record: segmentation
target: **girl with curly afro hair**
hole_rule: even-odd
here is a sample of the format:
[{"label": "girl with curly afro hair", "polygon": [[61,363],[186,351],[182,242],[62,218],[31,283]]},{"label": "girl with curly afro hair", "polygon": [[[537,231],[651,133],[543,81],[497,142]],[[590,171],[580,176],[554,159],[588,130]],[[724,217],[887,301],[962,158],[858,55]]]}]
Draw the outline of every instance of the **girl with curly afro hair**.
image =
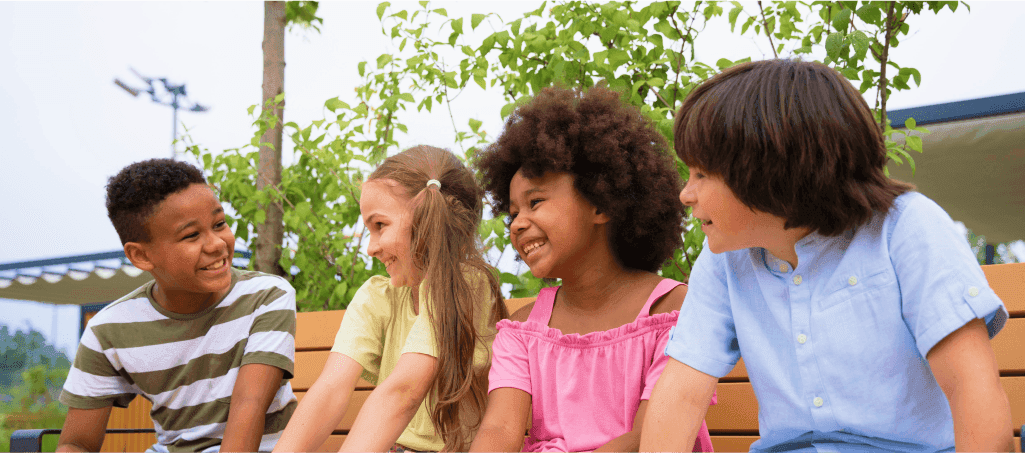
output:
[{"label": "girl with curly afro hair", "polygon": [[[665,140],[636,108],[621,101],[620,94],[599,86],[586,90],[547,88],[511,114],[500,137],[475,158],[496,215],[508,212],[511,244],[536,277],[561,279],[561,287],[542,289],[536,300],[498,324],[489,379],[489,402],[479,433],[470,448],[475,451],[637,451],[647,400],[666,363],[663,352],[687,290],[686,285],[655,273],[681,244],[684,207],[677,197],[681,184]],[[711,451],[706,428],[694,449]],[[529,413],[532,426],[524,441]]]}]

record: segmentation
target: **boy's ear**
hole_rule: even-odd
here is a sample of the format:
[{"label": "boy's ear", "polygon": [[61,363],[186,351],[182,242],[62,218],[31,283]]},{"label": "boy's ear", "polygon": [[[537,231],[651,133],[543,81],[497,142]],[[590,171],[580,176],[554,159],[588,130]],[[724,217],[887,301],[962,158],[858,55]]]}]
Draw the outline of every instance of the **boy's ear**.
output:
[{"label": "boy's ear", "polygon": [[148,256],[148,251],[145,244],[136,242],[128,242],[124,244],[124,251],[125,255],[134,266],[139,269],[145,271],[150,271],[155,267]]}]

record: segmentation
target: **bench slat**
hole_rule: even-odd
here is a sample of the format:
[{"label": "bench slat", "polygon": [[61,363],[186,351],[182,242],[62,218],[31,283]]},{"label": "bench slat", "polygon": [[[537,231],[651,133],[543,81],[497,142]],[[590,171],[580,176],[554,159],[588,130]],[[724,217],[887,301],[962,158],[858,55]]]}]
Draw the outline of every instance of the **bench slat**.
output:
[{"label": "bench slat", "polygon": [[310,312],[298,313],[295,339],[296,351],[319,350],[330,350],[334,343],[335,337],[344,314],[344,310],[332,310],[334,311]]},{"label": "bench slat", "polygon": [[1025,317],[1025,263],[1008,263],[1010,264],[987,265],[982,267],[990,286],[1001,299],[1012,317]]}]

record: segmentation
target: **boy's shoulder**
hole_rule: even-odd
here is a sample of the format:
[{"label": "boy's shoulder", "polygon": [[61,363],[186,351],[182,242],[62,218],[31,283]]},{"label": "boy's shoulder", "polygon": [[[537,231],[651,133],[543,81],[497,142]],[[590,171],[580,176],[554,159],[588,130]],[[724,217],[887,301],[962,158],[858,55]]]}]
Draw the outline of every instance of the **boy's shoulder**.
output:
[{"label": "boy's shoulder", "polygon": [[112,322],[123,323],[137,321],[143,321],[152,320],[154,313],[160,314],[153,309],[149,299],[149,293],[155,282],[150,281],[122,297],[110,303],[97,312],[88,322],[88,326],[111,323]]}]

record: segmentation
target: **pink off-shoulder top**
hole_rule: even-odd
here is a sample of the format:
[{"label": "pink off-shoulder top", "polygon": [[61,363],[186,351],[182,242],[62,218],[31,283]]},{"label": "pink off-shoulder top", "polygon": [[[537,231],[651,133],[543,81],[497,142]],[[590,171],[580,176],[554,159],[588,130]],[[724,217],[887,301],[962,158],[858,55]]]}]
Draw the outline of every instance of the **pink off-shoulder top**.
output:
[{"label": "pink off-shoulder top", "polygon": [[[494,341],[492,364],[489,376],[489,392],[497,388],[517,388],[532,396],[532,425],[522,451],[591,451],[630,431],[641,400],[647,400],[668,360],[664,352],[671,330],[677,323],[679,311],[649,315],[652,304],[681,283],[666,278],[658,284],[633,322],[608,331],[563,335],[560,330],[548,327],[558,287],[541,289],[526,323],[503,319],[498,324],[498,333]],[[706,425],[703,421],[693,451],[713,451]]]}]

